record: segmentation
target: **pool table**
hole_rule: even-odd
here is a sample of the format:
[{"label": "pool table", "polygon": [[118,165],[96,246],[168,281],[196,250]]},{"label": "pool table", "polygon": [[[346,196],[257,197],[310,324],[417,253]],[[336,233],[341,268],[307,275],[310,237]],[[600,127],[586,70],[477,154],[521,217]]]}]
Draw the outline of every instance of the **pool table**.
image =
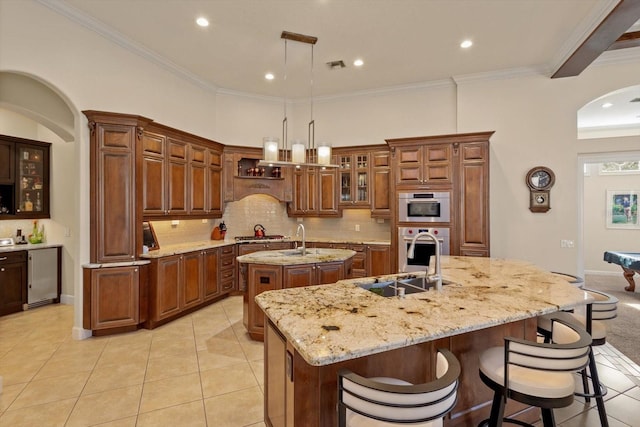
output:
[{"label": "pool table", "polygon": [[623,274],[629,285],[624,289],[631,292],[635,291],[635,282],[633,277],[635,273],[640,274],[640,253],[609,251],[604,252],[604,260],[610,263],[620,265],[623,270]]}]

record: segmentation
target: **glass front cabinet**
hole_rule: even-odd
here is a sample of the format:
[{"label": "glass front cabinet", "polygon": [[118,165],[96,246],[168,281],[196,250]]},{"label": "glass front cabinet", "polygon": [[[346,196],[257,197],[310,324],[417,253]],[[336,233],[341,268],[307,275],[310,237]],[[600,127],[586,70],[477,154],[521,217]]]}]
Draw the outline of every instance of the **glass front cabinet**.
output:
[{"label": "glass front cabinet", "polygon": [[0,181],[0,219],[32,218],[37,219],[50,217],[49,208],[49,166],[50,144],[4,136],[0,136],[0,142],[7,151],[8,155],[0,155],[0,170],[8,172],[2,174]]},{"label": "glass front cabinet", "polygon": [[338,157],[339,159],[340,193],[340,205],[343,207],[364,207],[370,205],[369,161],[369,153],[340,153]]}]

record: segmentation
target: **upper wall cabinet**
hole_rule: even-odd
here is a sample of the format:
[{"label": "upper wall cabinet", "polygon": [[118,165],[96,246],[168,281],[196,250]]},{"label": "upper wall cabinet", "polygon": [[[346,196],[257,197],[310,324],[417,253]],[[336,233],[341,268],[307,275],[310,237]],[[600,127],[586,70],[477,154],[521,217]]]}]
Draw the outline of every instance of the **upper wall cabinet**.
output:
[{"label": "upper wall cabinet", "polygon": [[213,146],[203,140],[199,141],[191,135],[182,135],[175,131],[153,123],[142,135],[142,182],[141,186],[142,196],[142,213],[145,218],[166,217],[222,217],[222,150],[217,143]]},{"label": "upper wall cabinet", "polygon": [[49,205],[50,143],[47,143],[0,135],[0,219],[49,218]]}]

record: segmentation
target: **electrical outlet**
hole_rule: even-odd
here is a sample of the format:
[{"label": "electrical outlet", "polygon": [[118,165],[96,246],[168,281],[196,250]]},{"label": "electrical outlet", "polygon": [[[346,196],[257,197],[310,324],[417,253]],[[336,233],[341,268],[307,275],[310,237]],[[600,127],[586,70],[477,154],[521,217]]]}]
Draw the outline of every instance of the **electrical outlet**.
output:
[{"label": "electrical outlet", "polygon": [[178,220],[172,220],[171,223],[172,226],[176,226],[180,224],[180,221]]},{"label": "electrical outlet", "polygon": [[71,231],[69,227],[65,227],[64,232],[64,237],[71,237]]},{"label": "electrical outlet", "polygon": [[208,219],[204,218],[206,219],[202,219],[202,223],[204,224],[208,223]]},{"label": "electrical outlet", "polygon": [[357,224],[355,226],[355,231],[358,232],[360,231],[360,226],[361,225]]},{"label": "electrical outlet", "polygon": [[562,239],[560,244],[562,248],[573,248],[574,246],[574,241],[572,240]]}]

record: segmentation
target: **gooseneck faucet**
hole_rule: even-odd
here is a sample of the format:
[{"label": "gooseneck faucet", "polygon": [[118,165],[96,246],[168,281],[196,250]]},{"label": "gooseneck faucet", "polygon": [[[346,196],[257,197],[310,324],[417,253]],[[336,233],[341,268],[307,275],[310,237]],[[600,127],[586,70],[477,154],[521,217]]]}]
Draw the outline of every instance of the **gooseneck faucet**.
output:
[{"label": "gooseneck faucet", "polygon": [[429,237],[435,244],[435,275],[431,276],[428,275],[428,266],[425,276],[430,282],[436,282],[436,289],[441,290],[442,288],[442,280],[441,269],[440,252],[441,254],[440,242],[437,237],[433,234],[429,232],[419,232],[413,238],[407,253],[407,257],[410,259],[414,259],[415,246],[418,239],[422,237]]},{"label": "gooseneck faucet", "polygon": [[302,243],[301,252],[303,256],[306,255],[306,244],[305,229],[303,224],[298,224],[296,232],[296,236],[297,238],[301,229],[302,231]]}]

